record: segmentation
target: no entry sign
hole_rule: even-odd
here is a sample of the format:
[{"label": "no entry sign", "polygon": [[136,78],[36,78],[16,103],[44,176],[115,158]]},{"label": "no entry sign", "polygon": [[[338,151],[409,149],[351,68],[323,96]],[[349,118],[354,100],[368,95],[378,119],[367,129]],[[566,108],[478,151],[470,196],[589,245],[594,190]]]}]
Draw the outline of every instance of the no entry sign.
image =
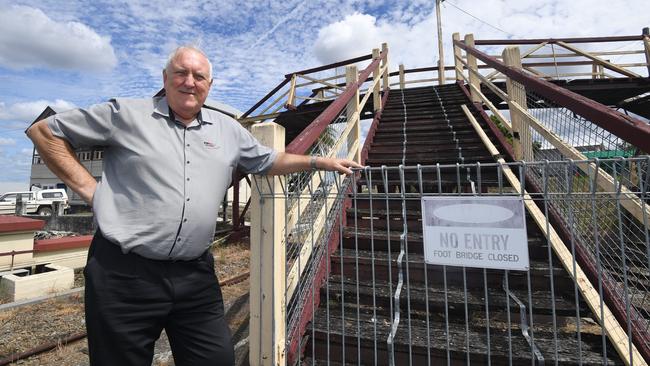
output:
[{"label": "no entry sign", "polygon": [[422,197],[423,230],[425,261],[430,264],[528,271],[529,261],[525,214],[523,199],[519,196],[473,196],[469,197]]}]

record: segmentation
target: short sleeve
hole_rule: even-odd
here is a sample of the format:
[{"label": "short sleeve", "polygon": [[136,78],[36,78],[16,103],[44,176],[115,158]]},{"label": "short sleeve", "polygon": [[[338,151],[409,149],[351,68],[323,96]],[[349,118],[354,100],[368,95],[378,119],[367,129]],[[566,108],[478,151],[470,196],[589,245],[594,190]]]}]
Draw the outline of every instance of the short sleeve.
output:
[{"label": "short sleeve", "polygon": [[239,135],[239,143],[240,153],[238,167],[243,173],[261,174],[265,174],[272,166],[277,156],[277,152],[273,149],[263,145],[247,130],[237,123],[237,131]]},{"label": "short sleeve", "polygon": [[115,99],[105,103],[94,105],[86,109],[75,109],[56,114],[47,118],[46,121],[53,135],[65,139],[74,147],[109,146],[111,138],[116,127],[115,120],[120,107]]}]

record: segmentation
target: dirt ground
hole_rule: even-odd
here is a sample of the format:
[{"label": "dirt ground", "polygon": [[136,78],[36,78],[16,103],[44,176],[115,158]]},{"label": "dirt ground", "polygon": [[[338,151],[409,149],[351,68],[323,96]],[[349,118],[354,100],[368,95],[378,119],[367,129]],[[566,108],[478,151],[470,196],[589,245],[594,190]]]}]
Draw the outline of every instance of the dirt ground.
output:
[{"label": "dirt ground", "polygon": [[[83,292],[66,297],[50,299],[36,304],[26,305],[6,310],[0,312],[0,360],[43,344],[53,342],[85,331],[83,311]],[[249,260],[250,250],[247,242],[219,244],[212,249],[215,259],[215,270],[220,282],[249,271]],[[248,307],[247,294],[249,290],[249,281],[246,279],[241,282],[227,286],[221,286],[226,306],[226,316],[229,320],[231,330],[234,334],[233,341],[237,342],[248,320]],[[33,366],[39,365],[88,366],[87,341],[83,339],[64,346],[59,346],[52,350],[15,363],[20,365]],[[160,366],[173,366],[173,358],[164,331],[157,343],[153,365]],[[83,286],[83,276],[78,272],[75,277],[75,286]]]}]

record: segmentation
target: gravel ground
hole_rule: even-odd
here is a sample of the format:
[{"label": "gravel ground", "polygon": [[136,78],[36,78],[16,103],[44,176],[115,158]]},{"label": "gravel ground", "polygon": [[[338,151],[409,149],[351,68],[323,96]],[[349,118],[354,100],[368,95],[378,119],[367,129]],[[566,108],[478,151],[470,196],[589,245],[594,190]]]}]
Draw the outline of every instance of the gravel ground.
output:
[{"label": "gravel ground", "polygon": [[[15,352],[19,352],[78,333],[85,332],[83,309],[83,293],[78,293],[68,297],[52,299],[36,304],[22,306],[0,312],[0,359],[7,357]],[[222,244],[214,248],[215,268],[220,282],[249,271],[249,249],[247,243],[234,243],[232,244]],[[18,365],[34,366],[39,365],[88,366],[87,343],[85,339],[65,346],[60,346],[51,351],[14,363]],[[246,295],[249,289],[249,280],[222,288],[225,303],[234,305],[227,313],[235,343],[247,335],[239,328],[248,321],[248,304]],[[153,365],[160,366],[173,366],[173,358],[164,331],[157,343]],[[83,286],[83,276],[79,270],[75,272],[75,287]]]}]

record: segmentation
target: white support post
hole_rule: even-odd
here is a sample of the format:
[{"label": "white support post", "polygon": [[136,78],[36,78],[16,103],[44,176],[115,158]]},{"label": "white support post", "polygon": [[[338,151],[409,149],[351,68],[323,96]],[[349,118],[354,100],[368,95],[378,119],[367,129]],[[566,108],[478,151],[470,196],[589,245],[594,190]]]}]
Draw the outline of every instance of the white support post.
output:
[{"label": "white support post", "polygon": [[650,77],[650,28],[646,27],[647,28],[643,28],[642,35],[643,33],[643,48],[645,51],[645,61],[648,66],[648,77]]},{"label": "white support post", "polygon": [[[373,82],[375,83],[375,87],[373,89],[373,110],[375,113],[382,109],[381,103],[381,99],[380,92],[381,86],[377,79],[381,78],[380,72],[381,66],[381,62],[379,62],[377,66],[373,71]],[[373,60],[379,59],[380,53],[378,48],[372,50]]]},{"label": "white support post", "polygon": [[598,68],[598,64],[594,62],[592,65],[592,79],[598,79],[598,72],[599,74]]},{"label": "white support post", "polygon": [[[518,108],[513,107],[514,102],[524,110],[527,110],[527,100],[525,86],[508,77],[506,81],[507,92],[509,97],[509,107],[512,125],[513,141],[513,148],[516,160],[533,161],[532,142],[532,137],[527,120],[521,113]],[[521,70],[522,66],[520,52],[518,47],[506,47],[502,54],[504,62],[507,66]]]},{"label": "white support post", "polygon": [[[352,99],[348,102],[347,109],[347,121],[355,120],[354,135],[356,150],[354,156],[354,161],[359,162],[361,161],[360,132],[361,134],[359,116],[360,113],[359,108],[359,90],[357,88]],[[355,86],[358,81],[358,73],[357,66],[346,66],[346,83],[347,87]]]},{"label": "white support post", "polygon": [[445,84],[445,68],[443,46],[442,37],[442,33],[441,12],[440,7],[442,0],[436,0],[436,11],[437,23],[438,45],[439,51],[438,74],[438,84],[441,85]]},{"label": "white support post", "polygon": [[[273,176],[255,176],[251,193],[250,266],[250,310],[249,363],[254,366],[269,365],[284,365],[286,361],[285,335],[286,313],[285,293],[286,289],[286,278],[285,274],[286,256],[284,237],[285,200],[282,186],[283,177]],[[284,151],[285,143],[285,128],[275,123],[269,122],[252,126],[252,133],[262,144],[273,148],[277,151]]]},{"label": "white support post", "polygon": [[288,97],[286,106],[294,106],[295,101],[295,97],[296,79],[297,78],[296,74],[293,74],[291,79]]},{"label": "white support post", "polygon": [[455,41],[459,41],[460,39],[460,34],[457,32],[452,34],[452,43],[454,51],[454,60],[456,80],[458,81],[462,81],[463,79],[462,71],[463,69],[463,65],[461,61],[460,60],[462,57],[462,51],[459,47],[455,46]]},{"label": "white support post", "polygon": [[[385,72],[383,75],[383,90],[386,91],[390,88],[389,81],[389,68],[385,67]],[[382,53],[384,53],[385,57],[383,62],[382,67],[387,66],[388,64],[388,48],[387,43],[382,43]]]},{"label": "white support post", "polygon": [[405,79],[404,70],[404,66],[405,65],[401,64],[399,66],[399,77],[400,89],[405,89]]},{"label": "white support post", "polygon": [[[477,61],[476,57],[467,52],[467,62],[469,70],[469,79],[470,85],[475,86],[476,90],[480,90],[480,78],[476,74],[478,71]],[[473,48],[475,46],[473,34],[469,34],[465,35],[464,40],[465,44],[469,47]],[[474,90],[470,90],[472,102],[480,102],[480,97]]]}]

